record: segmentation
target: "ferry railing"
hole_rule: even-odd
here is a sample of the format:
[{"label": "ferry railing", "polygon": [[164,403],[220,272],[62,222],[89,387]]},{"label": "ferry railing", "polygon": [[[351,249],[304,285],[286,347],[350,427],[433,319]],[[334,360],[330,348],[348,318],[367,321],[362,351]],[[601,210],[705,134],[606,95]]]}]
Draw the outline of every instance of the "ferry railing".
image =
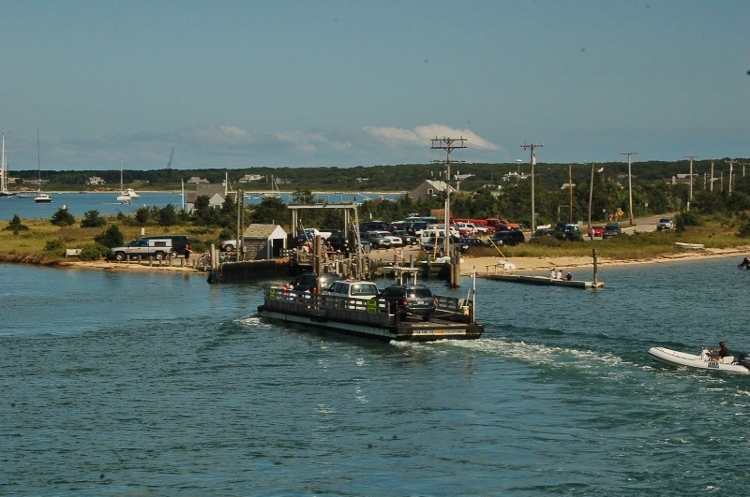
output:
[{"label": "ferry railing", "polygon": [[[276,287],[265,289],[264,294],[265,301],[274,309],[295,314],[307,315],[320,317],[324,316],[382,325],[388,324],[393,325],[399,322],[397,318],[398,313],[392,313],[390,305],[383,299],[353,299],[345,296],[318,294],[309,292],[302,292]],[[473,320],[473,307],[470,302],[459,298],[443,296],[437,296],[436,318],[451,321],[469,322]]]}]

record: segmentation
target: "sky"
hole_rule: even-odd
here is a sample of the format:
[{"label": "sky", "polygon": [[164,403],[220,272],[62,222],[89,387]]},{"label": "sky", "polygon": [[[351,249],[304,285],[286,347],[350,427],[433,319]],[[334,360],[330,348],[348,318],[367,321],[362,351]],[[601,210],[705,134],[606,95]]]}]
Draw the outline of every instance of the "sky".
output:
[{"label": "sky", "polygon": [[750,2],[746,0],[494,0],[479,1],[193,0],[3,0],[0,4],[0,130],[5,135],[8,169],[120,169],[165,169],[281,167],[341,167],[413,164],[445,160],[445,152],[431,149],[433,138],[466,138],[466,148],[453,151],[450,159],[474,163],[512,163],[531,159],[520,143],[540,144],[535,153],[539,163],[577,163],[627,161],[621,152],[637,152],[632,161],[750,157]]}]

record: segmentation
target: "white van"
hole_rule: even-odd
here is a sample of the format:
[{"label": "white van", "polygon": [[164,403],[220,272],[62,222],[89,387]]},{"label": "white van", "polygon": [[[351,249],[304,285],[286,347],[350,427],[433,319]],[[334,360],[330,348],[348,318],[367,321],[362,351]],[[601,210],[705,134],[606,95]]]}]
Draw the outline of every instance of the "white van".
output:
[{"label": "white van", "polygon": [[[443,239],[445,236],[445,228],[438,228],[430,227],[422,231],[420,235],[420,245],[427,243],[434,243],[436,239]],[[454,228],[450,228],[449,231],[450,235],[457,238],[460,236],[458,232]]]},{"label": "white van", "polygon": [[341,301],[343,306],[347,309],[365,309],[366,302],[376,297],[379,293],[379,289],[375,283],[368,281],[351,281],[343,280],[332,283],[322,294],[331,296],[342,297]]}]

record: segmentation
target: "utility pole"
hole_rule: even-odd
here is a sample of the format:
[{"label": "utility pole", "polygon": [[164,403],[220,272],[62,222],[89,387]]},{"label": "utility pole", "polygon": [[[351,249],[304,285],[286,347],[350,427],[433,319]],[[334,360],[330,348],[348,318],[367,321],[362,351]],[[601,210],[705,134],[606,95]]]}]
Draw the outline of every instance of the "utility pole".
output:
[{"label": "utility pole", "polygon": [[631,160],[631,156],[638,153],[634,151],[627,152],[623,152],[619,155],[628,155],[628,169],[629,191],[629,223],[631,227],[633,224],[633,211],[632,188],[632,177]]},{"label": "utility pole", "polygon": [[[445,174],[446,194],[444,220],[445,233],[443,251],[444,255],[449,255],[450,225],[449,221],[450,215],[450,166],[451,162],[450,155],[453,150],[458,149],[463,149],[467,148],[465,144],[466,139],[463,138],[455,139],[444,137],[441,139],[437,138],[431,140],[432,144],[430,149],[434,150],[438,149],[446,151],[446,158],[444,162],[446,170]],[[436,163],[441,161],[432,161]],[[459,163],[464,161],[455,161]]]},{"label": "utility pole", "polygon": [[536,228],[535,219],[535,197],[534,168],[536,160],[535,157],[535,149],[539,147],[543,147],[543,144],[526,144],[525,142],[520,145],[524,150],[530,149],[531,178],[531,230],[533,234]]},{"label": "utility pole", "polygon": [[724,161],[729,164],[730,168],[729,170],[728,187],[728,193],[730,194],[732,193],[733,179],[733,166],[738,162],[735,160],[731,160],[727,161]]},{"label": "utility pole", "polygon": [[690,181],[689,186],[690,184],[689,193],[689,197],[687,209],[689,211],[691,201],[692,203],[693,195],[693,160],[698,157],[690,154],[689,156],[685,156],[686,159],[687,157],[690,161]]},{"label": "utility pole", "polygon": [[711,162],[711,166],[710,185],[710,191],[713,191],[714,177],[714,160],[712,160]]},{"label": "utility pole", "polygon": [[572,172],[572,165],[569,164],[569,223],[573,224],[573,193]]}]

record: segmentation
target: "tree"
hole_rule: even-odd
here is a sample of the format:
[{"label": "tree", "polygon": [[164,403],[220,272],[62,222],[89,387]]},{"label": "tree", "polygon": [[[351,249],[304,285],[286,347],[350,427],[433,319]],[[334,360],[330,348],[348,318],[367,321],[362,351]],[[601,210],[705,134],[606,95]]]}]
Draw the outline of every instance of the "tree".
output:
[{"label": "tree", "polygon": [[111,248],[120,246],[124,245],[124,236],[120,229],[116,225],[112,225],[100,234],[94,237],[94,241],[98,244]]},{"label": "tree", "polygon": [[28,226],[22,224],[20,218],[16,213],[13,217],[9,223],[5,230],[13,231],[13,235],[18,235],[19,232],[29,230]]},{"label": "tree", "polygon": [[177,224],[177,215],[173,205],[171,203],[159,210],[158,220],[158,224],[163,227],[168,227]]},{"label": "tree", "polygon": [[75,218],[69,211],[66,207],[60,207],[51,218],[51,224],[58,226],[69,226],[75,224]]},{"label": "tree", "polygon": [[146,206],[138,208],[135,215],[135,220],[142,226],[147,224],[150,218],[150,213],[151,215],[150,209]]},{"label": "tree", "polygon": [[84,213],[84,218],[81,222],[80,226],[83,228],[95,227],[99,227],[104,226],[107,222],[105,218],[101,217],[97,210],[91,210]]}]

